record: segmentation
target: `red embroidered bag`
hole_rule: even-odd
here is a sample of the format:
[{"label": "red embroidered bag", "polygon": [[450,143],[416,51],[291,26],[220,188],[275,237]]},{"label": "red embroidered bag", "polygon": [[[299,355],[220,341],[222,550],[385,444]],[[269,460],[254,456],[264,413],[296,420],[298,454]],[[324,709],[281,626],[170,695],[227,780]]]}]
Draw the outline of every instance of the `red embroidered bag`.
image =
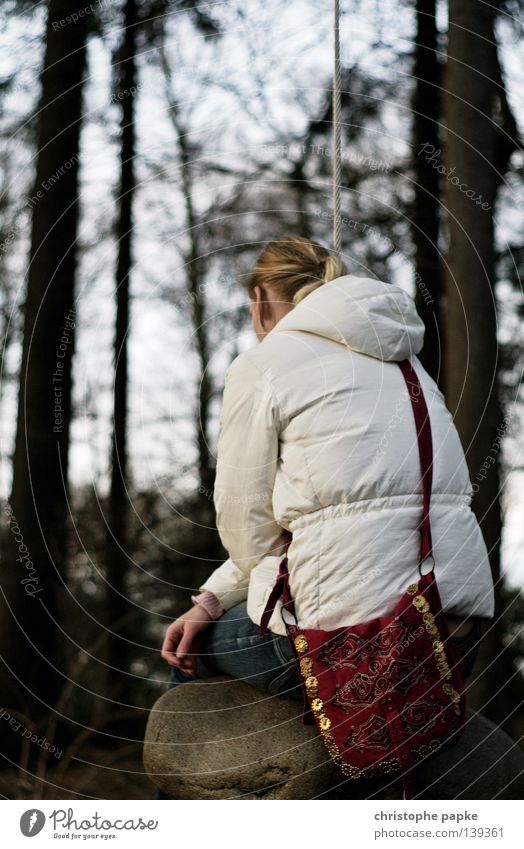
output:
[{"label": "red embroidered bag", "polygon": [[[429,512],[432,481],[432,441],[429,415],[419,380],[409,360],[398,362],[407,384],[416,424],[423,489],[423,513],[420,525],[419,582],[409,585],[391,614],[354,626],[345,626],[329,631],[298,627],[282,618],[299,671],[304,699],[303,724],[316,723],[330,755],[347,778],[361,778],[401,772],[405,799],[415,793],[414,768],[418,761],[445,746],[455,742],[465,724],[465,696],[458,656],[450,638],[435,578]],[[286,551],[261,619],[259,637],[263,636],[278,599],[282,598],[281,614],[287,609],[296,619],[293,599],[290,594],[287,556],[292,534],[287,530]],[[431,571],[422,574],[422,564],[429,557],[433,560]]]}]

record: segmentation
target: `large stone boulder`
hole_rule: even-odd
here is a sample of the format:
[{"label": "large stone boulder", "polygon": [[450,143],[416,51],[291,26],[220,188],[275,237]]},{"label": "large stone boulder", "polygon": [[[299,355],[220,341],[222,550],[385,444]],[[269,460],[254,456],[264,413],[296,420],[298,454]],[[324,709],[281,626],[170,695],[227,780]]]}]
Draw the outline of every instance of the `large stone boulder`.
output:
[{"label": "large stone boulder", "polygon": [[[155,704],[149,716],[144,747],[144,764],[151,781],[175,799],[361,799],[369,798],[402,799],[402,789],[398,779],[352,781],[345,778],[329,757],[315,726],[304,726],[300,721],[302,702],[265,693],[239,680],[223,676],[188,683],[169,690]],[[524,792],[524,754],[508,736],[481,715],[471,713],[464,733],[455,747],[429,759],[417,769],[420,790],[418,799],[520,799]]]}]

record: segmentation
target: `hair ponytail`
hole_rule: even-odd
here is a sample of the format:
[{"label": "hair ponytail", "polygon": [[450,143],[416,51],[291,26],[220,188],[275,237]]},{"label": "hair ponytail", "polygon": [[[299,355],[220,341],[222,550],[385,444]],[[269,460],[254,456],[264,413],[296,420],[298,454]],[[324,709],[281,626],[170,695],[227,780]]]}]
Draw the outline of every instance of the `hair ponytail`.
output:
[{"label": "hair ponytail", "polygon": [[284,301],[296,305],[318,287],[347,273],[347,269],[339,257],[331,255],[325,248],[303,237],[285,236],[267,244],[259,256],[244,285],[252,298],[255,286],[269,286]]}]

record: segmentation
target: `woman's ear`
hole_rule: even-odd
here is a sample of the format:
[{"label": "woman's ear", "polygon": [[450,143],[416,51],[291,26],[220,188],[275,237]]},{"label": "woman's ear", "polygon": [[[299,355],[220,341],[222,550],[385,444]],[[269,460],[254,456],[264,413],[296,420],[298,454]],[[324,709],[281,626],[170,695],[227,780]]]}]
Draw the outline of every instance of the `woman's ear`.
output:
[{"label": "woman's ear", "polygon": [[260,323],[265,333],[265,320],[270,321],[272,313],[271,308],[271,304],[268,302],[267,295],[264,288],[260,286],[254,286],[255,306],[257,310]]}]

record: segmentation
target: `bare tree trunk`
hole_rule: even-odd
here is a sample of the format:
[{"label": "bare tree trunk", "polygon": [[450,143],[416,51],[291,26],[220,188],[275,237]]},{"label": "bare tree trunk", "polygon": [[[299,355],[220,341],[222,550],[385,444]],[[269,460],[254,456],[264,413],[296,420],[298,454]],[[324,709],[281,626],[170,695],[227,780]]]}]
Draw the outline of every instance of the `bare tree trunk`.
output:
[{"label": "bare tree trunk", "polygon": [[117,82],[114,96],[121,104],[121,124],[119,214],[116,232],[118,243],[118,253],[116,273],[116,317],[114,347],[115,368],[111,479],[110,485],[106,575],[107,581],[106,600],[108,636],[108,684],[111,691],[122,690],[122,685],[114,670],[126,669],[130,656],[130,644],[125,640],[133,638],[129,620],[133,611],[127,599],[126,578],[130,563],[128,551],[129,539],[128,530],[129,512],[127,491],[129,474],[128,441],[128,343],[130,312],[130,277],[132,265],[132,232],[133,222],[132,207],[136,184],[134,163],[136,142],[135,118],[136,70],[136,0],[126,0],[124,15],[124,31],[123,42],[117,58]]},{"label": "bare tree trunk", "polygon": [[40,698],[45,706],[54,704],[64,679],[59,601],[65,596],[68,514],[68,458],[71,410],[72,359],[74,352],[76,249],[79,212],[78,201],[79,141],[86,38],[86,16],[79,16],[75,25],[59,26],[60,22],[86,5],[75,0],[49,0],[44,64],[41,74],[41,93],[37,114],[37,160],[35,186],[29,204],[32,210],[31,244],[24,315],[24,329],[12,490],[7,517],[9,526],[4,535],[4,569],[2,579],[1,638],[3,657],[7,666],[3,668],[2,703],[21,706],[28,710]]},{"label": "bare tree trunk", "polygon": [[415,42],[413,113],[413,141],[415,181],[415,196],[411,214],[411,224],[416,257],[416,309],[426,325],[424,345],[419,357],[426,370],[442,387],[445,383],[441,359],[444,347],[442,309],[442,263],[439,253],[440,176],[438,166],[441,162],[439,142],[439,124],[441,116],[441,67],[437,58],[436,0],[417,0],[416,7],[417,32]]},{"label": "bare tree trunk", "polygon": [[181,184],[186,210],[187,231],[189,240],[189,250],[186,257],[188,293],[190,297],[191,313],[194,343],[199,363],[199,393],[196,414],[197,430],[198,470],[200,482],[199,491],[201,495],[198,511],[201,523],[209,529],[213,528],[215,521],[215,514],[212,496],[214,486],[215,470],[210,447],[210,406],[213,388],[210,381],[208,368],[209,360],[208,332],[206,324],[206,298],[200,287],[203,278],[199,231],[199,222],[194,208],[193,197],[193,181],[191,171],[191,154],[185,129],[180,123],[177,103],[172,93],[173,85],[171,71],[163,47],[159,50],[162,69],[166,80],[166,94],[168,101],[170,118],[176,135],[180,159]]},{"label": "bare tree trunk", "polygon": [[311,239],[312,237],[308,214],[308,201],[309,187],[307,178],[304,171],[304,155],[296,163],[290,178],[293,187],[296,200],[297,216],[297,234],[307,239]]},{"label": "bare tree trunk", "polygon": [[201,497],[199,513],[202,521],[210,528],[214,522],[214,509],[212,495],[214,486],[215,472],[210,449],[210,436],[209,431],[212,388],[210,383],[208,366],[209,361],[208,331],[206,325],[206,304],[205,295],[200,289],[199,285],[203,278],[201,271],[201,259],[196,218],[192,196],[192,183],[190,171],[190,157],[185,133],[179,128],[178,136],[181,161],[182,187],[185,197],[190,247],[187,265],[188,286],[191,299],[192,322],[195,346],[199,362],[199,391],[196,414],[198,461]]},{"label": "bare tree trunk", "polygon": [[471,0],[450,0],[448,58],[445,77],[445,113],[447,128],[445,154],[449,244],[445,279],[446,301],[446,399],[464,446],[475,494],[472,506],[481,526],[489,553],[496,590],[496,616],[484,640],[482,663],[484,672],[475,688],[475,703],[499,723],[506,719],[511,673],[502,645],[500,552],[501,518],[499,467],[493,464],[487,474],[480,477],[484,462],[497,453],[504,425],[499,394],[499,359],[495,294],[493,213],[497,189],[507,163],[510,146],[501,143],[496,117],[503,95],[496,83],[500,78],[494,32],[496,7]]}]

